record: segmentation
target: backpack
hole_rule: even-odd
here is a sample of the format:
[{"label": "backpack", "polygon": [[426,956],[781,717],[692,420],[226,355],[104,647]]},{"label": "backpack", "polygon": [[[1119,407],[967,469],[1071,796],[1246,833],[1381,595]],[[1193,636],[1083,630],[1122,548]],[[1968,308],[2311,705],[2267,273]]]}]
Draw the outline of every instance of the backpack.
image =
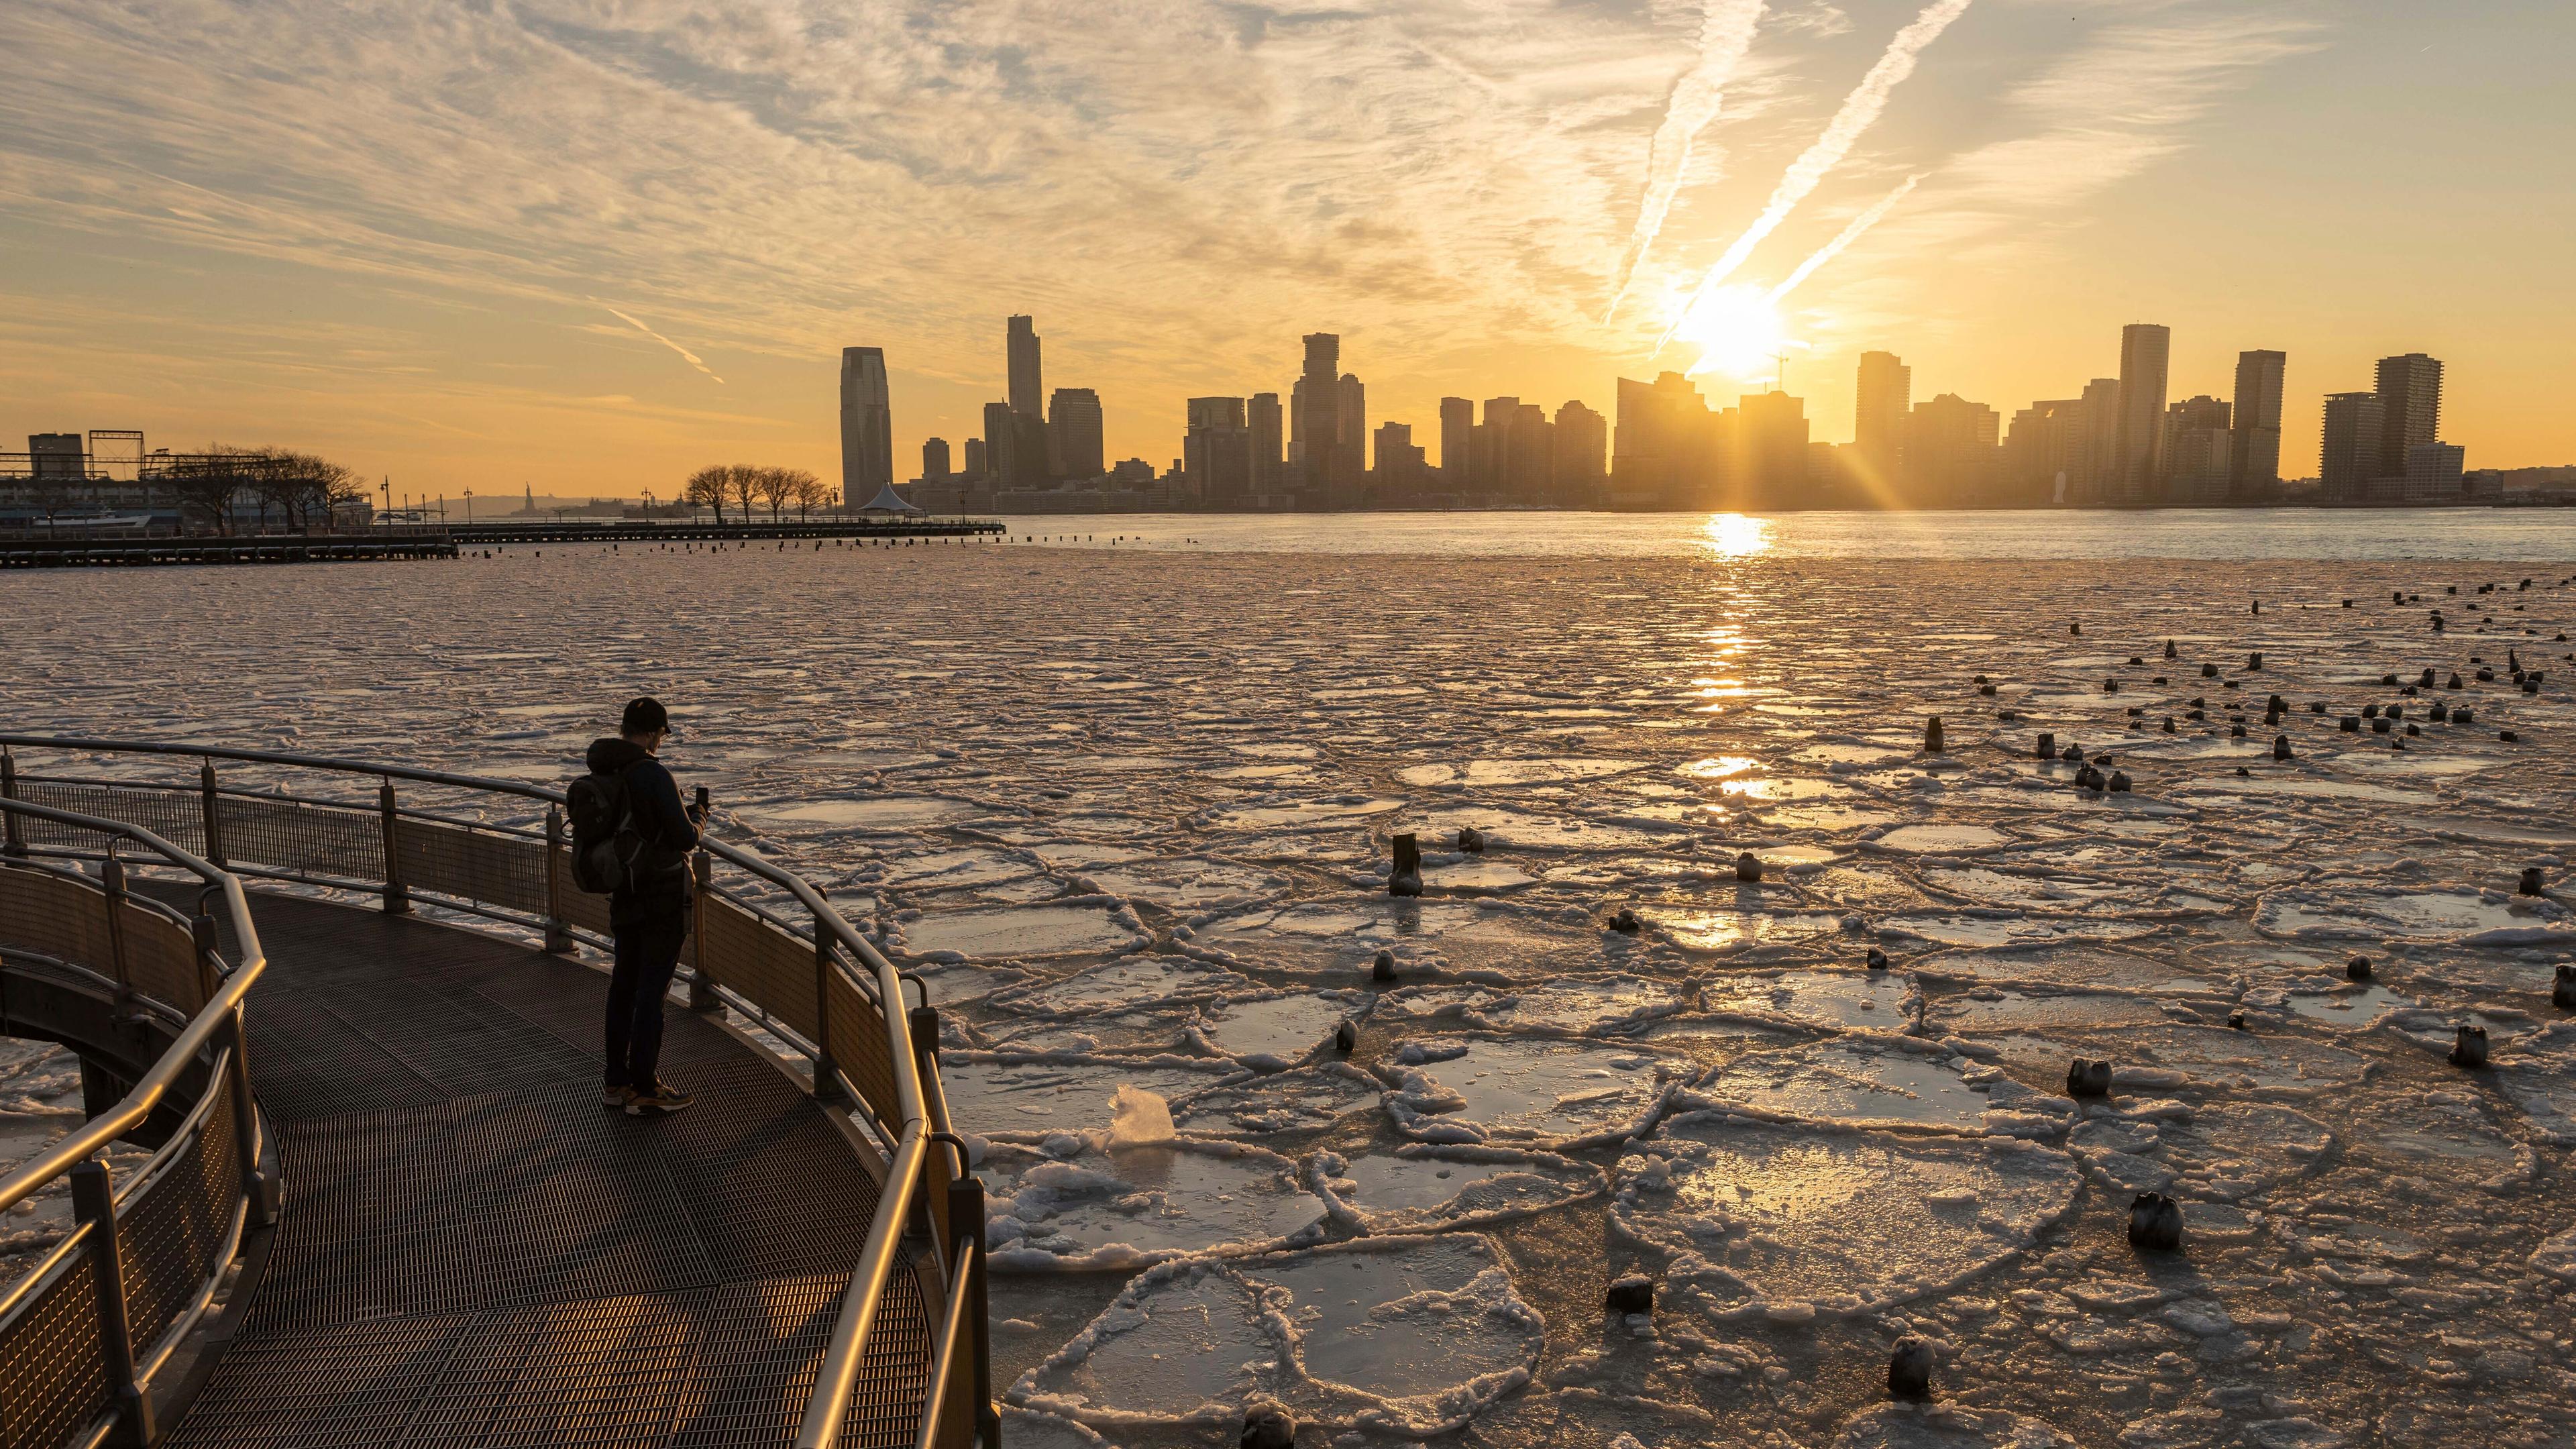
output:
[{"label": "backpack", "polygon": [[641,858],[646,843],[634,815],[627,783],[622,773],[614,775],[594,773],[575,779],[567,788],[566,796],[572,835],[572,874],[577,887],[587,893],[608,895],[639,884]]}]

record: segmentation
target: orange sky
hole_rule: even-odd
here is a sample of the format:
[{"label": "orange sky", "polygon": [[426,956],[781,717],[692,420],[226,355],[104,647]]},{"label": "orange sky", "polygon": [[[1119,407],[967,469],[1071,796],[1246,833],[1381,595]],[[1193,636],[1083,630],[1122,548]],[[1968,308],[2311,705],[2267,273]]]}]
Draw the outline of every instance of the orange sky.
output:
[{"label": "orange sky", "polygon": [[[1171,462],[1186,396],[1288,389],[1303,331],[1338,330],[1377,420],[1410,420],[1427,443],[1441,394],[1612,405],[1614,378],[1691,364],[1696,348],[1654,349],[1676,303],[1770,206],[1780,216],[1730,280],[1767,290],[1912,176],[1916,185],[1784,299],[1790,390],[1808,398],[1817,438],[1847,439],[1856,353],[1886,347],[1913,364],[1917,399],[1953,391],[2010,411],[2116,371],[2119,326],[2144,319],[2174,328],[2173,396],[2229,392],[2239,348],[2289,353],[2284,473],[2313,473],[2320,396],[2368,385],[2374,357],[2420,349],[2448,363],[2443,431],[2478,467],[2576,463],[2568,362],[2576,129],[2549,65],[2576,34],[2565,5],[1972,0],[1659,6],[1479,0],[1307,10],[1140,0],[1071,27],[1026,4],[854,5],[801,0],[538,0],[485,13],[404,3],[25,0],[0,11],[0,343],[0,433],[140,426],[161,446],[269,441],[324,451],[409,492],[639,493],[715,459],[788,463],[838,477],[834,379],[841,345],[883,345],[893,370],[899,476],[916,471],[921,437],[965,438],[1002,388],[1002,317],[1030,311],[1047,341],[1046,381],[1102,393],[1112,456]],[[1719,401],[1764,384],[1764,376],[1701,378]],[[1605,321],[1626,257],[1637,259],[1628,299]]]}]

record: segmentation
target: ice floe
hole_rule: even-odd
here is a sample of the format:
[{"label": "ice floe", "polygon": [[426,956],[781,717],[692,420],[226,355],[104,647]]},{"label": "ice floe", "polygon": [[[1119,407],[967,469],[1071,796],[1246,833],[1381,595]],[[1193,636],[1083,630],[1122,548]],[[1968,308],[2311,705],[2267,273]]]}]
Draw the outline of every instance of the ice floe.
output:
[{"label": "ice floe", "polygon": [[1399,1147],[1389,1154],[1368,1154],[1348,1159],[1334,1152],[1317,1152],[1310,1166],[1312,1188],[1325,1202],[1335,1222],[1360,1233],[1408,1233],[1481,1225],[1532,1214],[1605,1191],[1607,1184],[1600,1169],[1559,1155],[1475,1146],[1416,1143]]},{"label": "ice floe", "polygon": [[1386,1106],[1399,1130],[1409,1137],[1432,1142],[1528,1145],[1558,1151],[1619,1141],[1646,1130],[1679,1084],[1679,1074],[1667,1059],[1637,1047],[1566,1040],[1490,1037],[1405,1040],[1393,1050]]},{"label": "ice floe", "polygon": [[995,1143],[978,1167],[987,1184],[985,1239],[996,1268],[1006,1271],[1131,1270],[1182,1255],[1239,1254],[1289,1246],[1321,1236],[1326,1218],[1325,1203],[1306,1189],[1294,1161],[1242,1143],[1177,1140],[1110,1147],[1088,1142],[1069,1155]]}]

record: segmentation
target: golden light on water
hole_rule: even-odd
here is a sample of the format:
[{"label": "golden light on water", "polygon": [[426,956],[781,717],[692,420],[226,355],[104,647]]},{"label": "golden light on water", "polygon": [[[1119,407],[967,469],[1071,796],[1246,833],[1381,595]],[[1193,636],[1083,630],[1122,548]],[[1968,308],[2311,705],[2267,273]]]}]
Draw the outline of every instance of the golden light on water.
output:
[{"label": "golden light on water", "polygon": [[1706,545],[1717,556],[1731,558],[1751,557],[1767,552],[1771,546],[1770,534],[1771,526],[1767,520],[1740,514],[1713,514],[1705,527]]}]

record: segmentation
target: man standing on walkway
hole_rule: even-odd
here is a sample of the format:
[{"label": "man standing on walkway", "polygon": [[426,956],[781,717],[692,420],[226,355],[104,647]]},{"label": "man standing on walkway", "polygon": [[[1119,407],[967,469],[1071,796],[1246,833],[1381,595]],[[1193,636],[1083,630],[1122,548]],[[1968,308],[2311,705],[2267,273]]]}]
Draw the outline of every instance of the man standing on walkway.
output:
[{"label": "man standing on walkway", "polygon": [[661,1115],[687,1108],[692,1098],[657,1078],[665,998],[689,929],[692,900],[688,858],[699,842],[698,811],[684,805],[672,775],[654,756],[672,733],[666,708],[653,697],[639,697],[625,705],[618,737],[596,740],[585,757],[600,798],[622,802],[622,816],[608,831],[620,860],[619,883],[610,896],[616,959],[607,998],[603,1105],[635,1116]]}]

